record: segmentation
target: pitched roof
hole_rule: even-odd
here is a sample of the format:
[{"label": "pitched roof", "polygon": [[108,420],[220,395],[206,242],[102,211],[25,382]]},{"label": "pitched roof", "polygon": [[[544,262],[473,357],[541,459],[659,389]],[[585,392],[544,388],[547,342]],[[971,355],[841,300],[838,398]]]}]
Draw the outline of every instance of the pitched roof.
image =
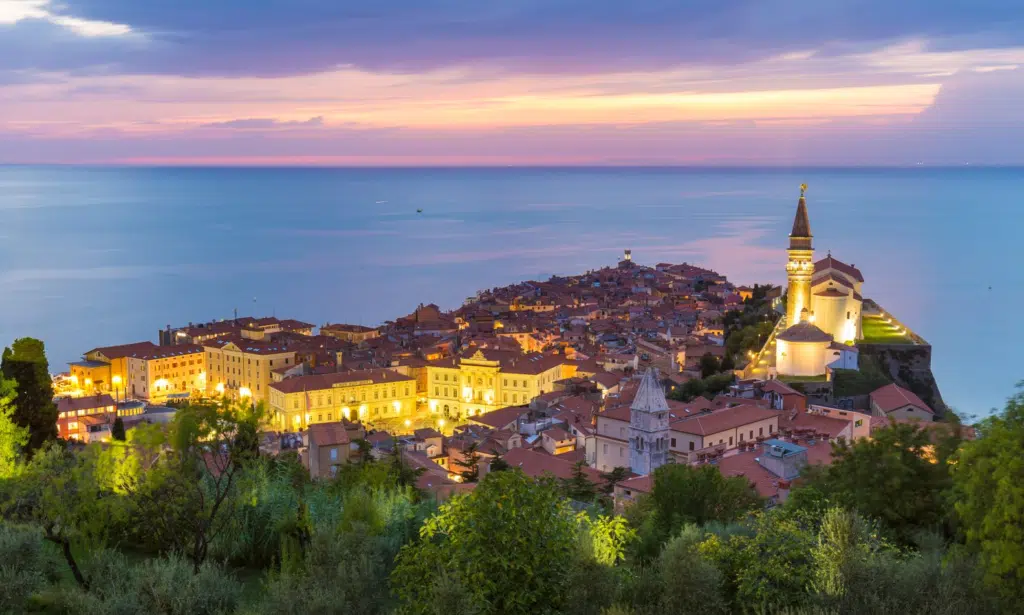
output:
[{"label": "pitched roof", "polygon": [[859,269],[851,265],[846,264],[834,258],[830,254],[825,258],[814,263],[814,269],[815,273],[823,272],[828,269],[834,269],[852,278],[858,282],[864,282],[863,276]]},{"label": "pitched roof", "polygon": [[529,412],[529,408],[525,406],[513,406],[500,409],[466,418],[471,422],[487,426],[496,429],[500,429],[516,422],[522,416]]},{"label": "pitched roof", "polygon": [[873,391],[870,395],[870,400],[883,412],[888,413],[908,405],[912,406],[933,414],[933,410],[922,400],[914,393],[895,384],[890,384]]},{"label": "pitched roof", "polygon": [[825,332],[810,322],[804,321],[789,327],[777,336],[778,340],[790,342],[830,342],[834,339],[832,335]]},{"label": "pitched roof", "polygon": [[309,426],[308,431],[308,435],[310,443],[314,443],[318,446],[329,446],[341,444],[349,444],[350,438],[343,422],[332,422],[330,423],[317,423]]},{"label": "pitched roof", "polygon": [[805,395],[803,394],[784,383],[778,380],[773,379],[763,384],[762,391],[776,393],[782,395],[798,395],[802,397]]},{"label": "pitched roof", "polygon": [[334,388],[335,385],[355,382],[368,381],[373,384],[377,384],[393,382],[410,382],[415,379],[391,370],[381,369],[375,369],[292,377],[272,384],[271,388],[286,394],[305,391],[314,391]]},{"label": "pitched roof", "polygon": [[150,351],[157,348],[155,344],[149,341],[143,341],[134,343],[105,347],[94,348],[86,353],[87,355],[97,353],[101,354],[111,360],[125,357],[140,352]]},{"label": "pitched roof", "polygon": [[[525,448],[513,448],[504,455],[504,459],[510,467],[521,469],[528,476],[537,478],[549,473],[557,478],[571,478],[573,471],[574,463],[562,458]],[[592,468],[584,466],[583,473],[595,484],[603,484],[600,472]]]},{"label": "pitched roof", "polygon": [[116,406],[115,401],[109,394],[99,394],[91,396],[74,398],[63,398],[58,401],[57,407],[59,412],[74,412],[80,410],[89,410],[112,406]]},{"label": "pitched roof", "polygon": [[670,423],[670,430],[690,434],[704,436],[713,434],[779,416],[779,412],[748,404],[743,404],[703,414],[678,418]]},{"label": "pitched roof", "polygon": [[810,428],[819,433],[827,433],[830,439],[835,439],[846,429],[850,426],[850,421],[843,419],[819,415],[814,415],[803,412],[799,412],[794,418],[781,418],[779,428],[787,427],[793,429],[805,429]]},{"label": "pitched roof", "polygon": [[637,392],[630,407],[633,410],[652,413],[668,411],[668,406],[663,388],[658,380],[658,375],[657,370],[653,368],[649,368],[644,374],[642,378]]}]

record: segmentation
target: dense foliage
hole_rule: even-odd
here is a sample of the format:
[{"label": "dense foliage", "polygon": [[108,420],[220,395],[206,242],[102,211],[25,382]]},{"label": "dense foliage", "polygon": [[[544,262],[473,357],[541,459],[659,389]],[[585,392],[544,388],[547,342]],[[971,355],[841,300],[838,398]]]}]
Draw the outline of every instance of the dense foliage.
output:
[{"label": "dense foliage", "polygon": [[608,495],[627,474],[618,470],[603,475],[604,485],[585,484],[582,466],[565,480],[531,479],[514,467],[483,473],[472,488],[440,505],[415,489],[417,474],[396,454],[344,466],[332,480],[311,481],[296,455],[263,456],[254,443],[260,408],[222,403],[184,406],[170,427],[135,427],[122,443],[69,447],[54,441],[25,456],[26,429],[9,420],[15,389],[0,383],[0,451],[8,465],[0,479],[0,613],[128,614],[328,614],[349,615],[444,614],[661,615],[665,613],[980,614],[1021,612],[1024,454],[1024,392],[1010,400],[1005,411],[980,424],[978,440],[960,442],[956,428],[927,430],[904,424],[876,433],[874,439],[837,446],[833,466],[809,471],[784,504],[767,510],[743,477],[725,477],[713,466],[669,465],[655,472],[651,492],[614,516]]},{"label": "dense foliage", "polygon": [[26,444],[29,453],[41,448],[46,442],[57,438],[57,409],[52,400],[54,394],[43,342],[32,338],[21,338],[14,341],[12,345],[4,349],[0,363],[0,379],[8,379],[14,381],[17,387],[17,395],[13,402],[14,410],[11,417],[16,425],[29,429],[29,438]]}]

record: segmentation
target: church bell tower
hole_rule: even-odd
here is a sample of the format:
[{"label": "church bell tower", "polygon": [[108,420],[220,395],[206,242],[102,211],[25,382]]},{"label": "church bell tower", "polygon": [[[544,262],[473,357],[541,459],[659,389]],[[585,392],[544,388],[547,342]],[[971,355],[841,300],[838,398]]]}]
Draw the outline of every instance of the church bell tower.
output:
[{"label": "church bell tower", "polygon": [[788,283],[787,312],[786,326],[791,327],[807,317],[811,309],[811,281],[814,271],[812,237],[805,199],[806,183],[800,186],[800,196],[791,232],[789,236],[788,261],[786,266]]}]

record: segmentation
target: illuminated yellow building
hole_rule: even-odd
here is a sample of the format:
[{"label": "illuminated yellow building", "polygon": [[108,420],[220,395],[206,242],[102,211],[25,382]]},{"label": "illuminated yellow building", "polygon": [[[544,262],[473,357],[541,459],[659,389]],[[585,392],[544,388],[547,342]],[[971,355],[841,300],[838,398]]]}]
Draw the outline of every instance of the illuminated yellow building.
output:
[{"label": "illuminated yellow building", "polygon": [[152,403],[164,403],[170,399],[186,399],[194,395],[202,395],[206,390],[206,362],[203,347],[196,345],[178,345],[174,346],[156,346],[152,349],[134,353],[126,358],[128,378],[126,385],[128,393],[131,397],[148,401]]},{"label": "illuminated yellow building", "polygon": [[273,382],[272,371],[282,368],[293,367],[296,361],[296,352],[285,344],[239,336],[226,339],[215,339],[204,343],[207,370],[206,389],[208,394],[242,398],[251,398],[256,402],[269,401],[270,386]]},{"label": "illuminated yellow building", "polygon": [[474,416],[509,406],[525,404],[538,395],[554,390],[554,383],[559,380],[575,376],[576,366],[560,355],[522,354],[502,350],[480,349],[464,357],[432,362],[427,367],[426,389],[423,393],[430,413],[446,419],[456,419]]},{"label": "illuminated yellow building", "polygon": [[128,364],[128,357],[142,353],[150,353],[161,348],[149,341],[115,346],[95,348],[85,353],[84,360],[69,364],[70,379],[74,387],[73,396],[92,395],[104,393],[117,394],[119,399],[123,399],[128,392],[127,385],[131,377]]},{"label": "illuminated yellow building", "polygon": [[344,419],[353,420],[394,432],[410,431],[416,416],[416,380],[411,377],[388,369],[377,369],[293,377],[269,385],[269,403],[273,416],[273,427],[283,431],[300,431],[312,424],[335,422]]}]

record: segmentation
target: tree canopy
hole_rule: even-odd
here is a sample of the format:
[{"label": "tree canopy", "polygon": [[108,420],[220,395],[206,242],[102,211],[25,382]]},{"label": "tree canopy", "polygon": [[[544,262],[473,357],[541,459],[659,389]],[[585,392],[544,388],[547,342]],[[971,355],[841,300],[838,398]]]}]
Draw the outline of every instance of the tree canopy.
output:
[{"label": "tree canopy", "polygon": [[953,472],[956,498],[955,508],[968,542],[980,549],[990,583],[1017,599],[1024,599],[1024,494],[1024,389],[1009,400],[1004,411],[983,421],[979,427],[981,438],[964,444],[957,457]]},{"label": "tree canopy", "polygon": [[439,512],[423,524],[418,542],[403,547],[392,579],[406,613],[426,613],[430,590],[439,571],[444,571],[469,588],[479,603],[488,605],[491,612],[511,615],[542,612],[561,605],[564,595],[563,583],[575,549],[578,522],[567,501],[550,482],[536,482],[516,469],[488,474],[471,493],[454,498],[440,507]]},{"label": "tree canopy", "polygon": [[57,409],[53,401],[53,389],[43,341],[28,337],[15,340],[12,345],[4,349],[0,363],[0,376],[16,381],[17,387],[17,396],[14,400],[13,420],[17,425],[28,428],[30,436],[25,448],[29,454],[42,447],[46,442],[57,438]]}]

